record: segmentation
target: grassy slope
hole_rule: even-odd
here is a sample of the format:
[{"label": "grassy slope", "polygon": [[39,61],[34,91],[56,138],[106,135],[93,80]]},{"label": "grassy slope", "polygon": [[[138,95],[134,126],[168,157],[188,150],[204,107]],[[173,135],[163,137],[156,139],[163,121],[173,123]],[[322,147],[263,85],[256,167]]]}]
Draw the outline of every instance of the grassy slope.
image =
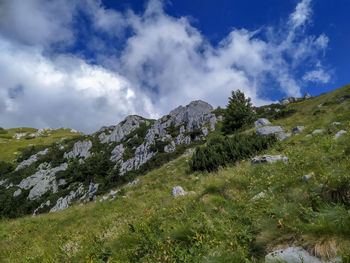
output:
[{"label": "grassy slope", "polygon": [[31,128],[27,128],[16,128],[5,130],[9,132],[6,134],[0,134],[0,161],[13,161],[20,153],[19,149],[27,147],[31,145],[50,145],[55,142],[59,142],[63,138],[71,138],[78,135],[77,133],[73,133],[68,130],[60,129],[51,131],[49,136],[45,136],[48,134],[44,134],[44,136],[39,136],[32,139],[26,139],[23,137],[19,140],[12,138],[15,133],[22,133],[27,132],[28,134],[36,131],[36,129]]},{"label": "grassy slope", "polygon": [[[102,262],[108,258],[110,262],[256,262],[261,261],[266,251],[279,245],[294,244],[301,244],[311,251],[323,256],[333,256],[333,254],[343,254],[345,263],[350,250],[350,212],[342,205],[336,205],[331,202],[333,195],[321,195],[345,182],[349,185],[350,155],[350,131],[336,141],[332,138],[339,129],[350,130],[350,101],[317,108],[318,104],[328,101],[335,101],[345,94],[350,95],[350,85],[329,93],[291,106],[299,111],[289,118],[277,121],[272,124],[282,125],[287,129],[303,124],[306,128],[301,134],[287,139],[268,151],[269,154],[282,154],[289,157],[290,161],[285,165],[281,163],[251,166],[249,159],[233,166],[224,168],[213,174],[189,173],[185,157],[181,157],[142,177],[140,183],[132,187],[124,188],[125,199],[121,194],[116,200],[73,207],[63,212],[0,222],[0,262]],[[172,187],[180,184],[186,191],[196,192],[175,200],[170,194]],[[304,136],[319,127],[330,132],[308,138]],[[266,198],[253,202],[251,198],[262,191],[266,192]],[[306,183],[301,182],[302,175],[313,172],[315,176]],[[339,121],[343,124],[335,128],[330,124],[334,121]],[[325,110],[319,114],[313,115],[316,110]],[[321,184],[328,186],[323,192]]]}]

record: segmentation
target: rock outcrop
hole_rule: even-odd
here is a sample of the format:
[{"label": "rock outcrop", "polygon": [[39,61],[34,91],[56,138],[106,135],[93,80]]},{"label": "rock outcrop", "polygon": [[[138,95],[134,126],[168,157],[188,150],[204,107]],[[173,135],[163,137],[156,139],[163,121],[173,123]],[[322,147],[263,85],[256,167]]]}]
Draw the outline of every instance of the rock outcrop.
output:
[{"label": "rock outcrop", "polygon": [[68,195],[64,197],[60,197],[57,201],[55,205],[55,206],[50,209],[50,213],[60,211],[69,208],[73,200],[74,199],[83,194],[84,190],[84,188],[82,184],[78,187],[78,189],[74,191],[71,191]]},{"label": "rock outcrop", "polygon": [[[213,107],[207,103],[199,100],[191,102],[188,106],[180,106],[173,110],[168,114],[157,120],[151,126],[149,121],[145,120],[138,116],[133,115],[129,116],[122,122],[116,126],[110,127],[103,127],[99,132],[99,137],[101,141],[106,143],[111,142],[121,142],[112,150],[111,160],[120,166],[120,172],[122,175],[129,171],[138,169],[143,164],[158,153],[153,146],[158,142],[167,143],[162,150],[167,153],[175,151],[177,145],[184,144],[190,144],[192,140],[189,133],[196,131],[196,136],[194,140],[204,140],[206,135],[211,131],[215,130],[215,125],[217,121],[216,115],[212,113]],[[122,145],[125,141],[125,137],[138,128],[143,123],[149,126],[142,143],[134,149],[135,153],[133,157],[123,162],[123,155],[126,147]],[[110,135],[106,134],[111,131]]]},{"label": "rock outcrop", "polygon": [[27,135],[26,131],[25,133],[16,133],[13,135],[13,139],[14,138],[18,140]]},{"label": "rock outcrop", "polygon": [[48,164],[44,163],[39,166],[39,170],[34,174],[22,180],[18,186],[21,189],[31,189],[27,198],[30,200],[34,200],[38,198],[47,192],[52,189],[53,193],[57,192],[58,184],[57,184],[55,175],[58,171],[62,171],[66,170],[68,166],[67,163],[64,163],[59,166],[54,168],[50,168]]},{"label": "rock outcrop", "polygon": [[258,127],[271,124],[271,123],[268,119],[264,118],[259,118],[258,120],[254,122],[255,127]]},{"label": "rock outcrop", "polygon": [[16,168],[15,171],[16,169],[16,171],[29,166],[38,160],[38,157],[44,155],[48,153],[49,149],[45,149],[45,150],[39,152],[31,156],[26,160],[22,161]]},{"label": "rock outcrop", "polygon": [[32,217],[33,215],[33,217],[36,216],[40,209],[42,209],[46,206],[50,206],[51,205],[51,201],[49,200],[47,200],[47,201],[43,203],[38,207],[34,210]]},{"label": "rock outcrop", "polygon": [[307,93],[304,95],[304,99],[309,99],[313,97],[308,93]]},{"label": "rock outcrop", "polygon": [[82,158],[86,158],[90,156],[91,154],[89,150],[90,150],[92,146],[92,142],[89,140],[87,141],[79,141],[76,143],[75,143],[71,152],[66,153],[65,152],[63,157],[66,159],[76,158],[78,157]]},{"label": "rock outcrop", "polygon": [[112,150],[110,160],[117,163],[121,161],[123,157],[123,154],[125,150],[123,146],[123,144],[120,144],[118,145]]},{"label": "rock outcrop", "polygon": [[109,127],[108,129],[112,130],[110,134],[106,134],[105,131],[106,131],[105,127],[101,130],[99,131],[104,131],[99,135],[99,139],[100,139],[102,143],[115,142],[121,142],[125,136],[129,135],[131,132],[140,127],[140,124],[144,123],[148,126],[149,122],[144,120],[139,116],[135,115],[130,115],[125,118],[122,122],[115,126]]}]

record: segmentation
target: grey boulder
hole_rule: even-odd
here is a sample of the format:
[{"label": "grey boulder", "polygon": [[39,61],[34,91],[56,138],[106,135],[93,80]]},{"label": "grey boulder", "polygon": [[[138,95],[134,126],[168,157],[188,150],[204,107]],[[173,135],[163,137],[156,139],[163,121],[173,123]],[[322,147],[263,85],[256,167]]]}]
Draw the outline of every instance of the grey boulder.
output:
[{"label": "grey boulder", "polygon": [[271,123],[268,119],[264,118],[259,118],[258,120],[254,122],[255,127],[258,127],[271,124]]},{"label": "grey boulder", "polygon": [[282,161],[285,163],[287,163],[289,159],[289,158],[282,155],[263,155],[262,157],[256,156],[253,159],[252,157],[251,164],[253,165],[261,163],[274,163],[281,160]]},{"label": "grey boulder", "polygon": [[342,262],[340,258],[336,258],[331,261],[325,261],[311,255],[305,250],[301,247],[286,247],[288,248],[276,250],[270,253],[265,256],[265,262],[281,262],[281,261],[289,263],[323,263],[338,262]]},{"label": "grey boulder", "polygon": [[296,127],[292,129],[292,133],[296,135],[301,133],[304,129],[306,127],[302,126],[296,126]]},{"label": "grey boulder", "polygon": [[319,134],[323,132],[323,130],[321,129],[317,129],[313,131],[312,134]]},{"label": "grey boulder", "polygon": [[266,127],[259,128],[256,132],[256,134],[260,135],[264,135],[277,134],[283,132],[283,128],[280,126],[264,126]]},{"label": "grey boulder", "polygon": [[182,187],[180,186],[177,186],[173,187],[171,195],[175,197],[182,196],[186,195],[186,193]]},{"label": "grey boulder", "polygon": [[338,139],[341,135],[345,134],[347,132],[345,130],[341,130],[334,135],[334,139]]}]

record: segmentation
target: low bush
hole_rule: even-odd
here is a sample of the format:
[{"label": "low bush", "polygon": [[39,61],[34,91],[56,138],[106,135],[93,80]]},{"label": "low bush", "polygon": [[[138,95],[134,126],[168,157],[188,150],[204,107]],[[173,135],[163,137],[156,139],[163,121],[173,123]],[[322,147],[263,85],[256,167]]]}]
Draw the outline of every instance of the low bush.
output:
[{"label": "low bush", "polygon": [[1,127],[0,128],[0,134],[7,134],[8,132],[8,131]]},{"label": "low bush", "polygon": [[220,166],[224,166],[228,163],[232,163],[246,158],[261,151],[266,149],[276,141],[276,136],[261,136],[254,133],[252,134],[238,134],[231,137],[218,136],[211,138],[206,146],[198,147],[192,157],[190,165],[192,171],[217,171]]}]

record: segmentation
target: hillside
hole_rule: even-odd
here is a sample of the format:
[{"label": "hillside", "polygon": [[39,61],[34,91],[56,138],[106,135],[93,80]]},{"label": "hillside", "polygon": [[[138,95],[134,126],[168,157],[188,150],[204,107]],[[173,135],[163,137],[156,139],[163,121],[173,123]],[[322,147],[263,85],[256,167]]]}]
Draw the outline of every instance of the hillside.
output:
[{"label": "hillside", "polygon": [[[83,187],[81,195],[95,201],[80,205],[75,205],[64,211],[14,219],[1,219],[0,224],[0,262],[263,262],[268,253],[280,249],[284,251],[299,250],[316,262],[335,261],[350,262],[350,132],[350,85],[329,93],[307,99],[299,99],[284,105],[270,105],[255,109],[259,117],[267,117],[272,123],[267,126],[282,126],[284,138],[258,154],[282,155],[288,158],[286,162],[262,163],[252,165],[252,157],[219,168],[216,172],[191,171],[190,167],[191,161],[198,152],[183,155],[189,149],[215,139],[221,130],[220,113],[201,102],[178,108],[159,120],[147,120],[137,116],[132,116],[116,126],[105,127],[94,134],[69,140],[57,147],[57,152],[30,164],[13,184],[18,184],[30,175],[39,171],[60,167],[67,161],[67,169],[57,173],[55,180],[64,179],[67,183],[55,193],[49,191],[34,201],[26,212],[33,213],[31,209],[50,200],[50,209],[60,200]],[[181,186],[188,194],[174,198],[171,193],[174,186]],[[12,195],[19,189],[14,187],[7,189],[1,185],[2,196]],[[110,176],[112,170],[119,172],[108,178],[95,173],[97,168]],[[71,177],[69,172],[73,167],[76,175],[92,175],[87,178]],[[21,202],[26,202],[31,190],[23,190]],[[2,180],[13,180],[11,171],[3,176]],[[252,128],[240,132],[244,134],[254,133],[258,128]],[[305,126],[293,135],[292,129],[298,126]],[[99,183],[98,191],[89,190]],[[50,163],[50,168],[43,168],[43,163]],[[116,191],[106,195],[112,187]],[[335,137],[340,130],[347,131]],[[43,207],[40,213],[50,211]],[[206,105],[196,111],[198,105]],[[21,201],[10,199],[16,204]]]},{"label": "hillside", "polygon": [[21,155],[21,151],[25,148],[29,148],[32,146],[42,147],[51,145],[52,143],[59,142],[65,139],[69,139],[73,137],[82,134],[72,129],[66,128],[62,128],[55,130],[49,127],[42,129],[38,129],[22,127],[23,128],[4,129],[0,128],[0,145],[1,149],[0,154],[0,161],[4,161],[11,162]]}]

